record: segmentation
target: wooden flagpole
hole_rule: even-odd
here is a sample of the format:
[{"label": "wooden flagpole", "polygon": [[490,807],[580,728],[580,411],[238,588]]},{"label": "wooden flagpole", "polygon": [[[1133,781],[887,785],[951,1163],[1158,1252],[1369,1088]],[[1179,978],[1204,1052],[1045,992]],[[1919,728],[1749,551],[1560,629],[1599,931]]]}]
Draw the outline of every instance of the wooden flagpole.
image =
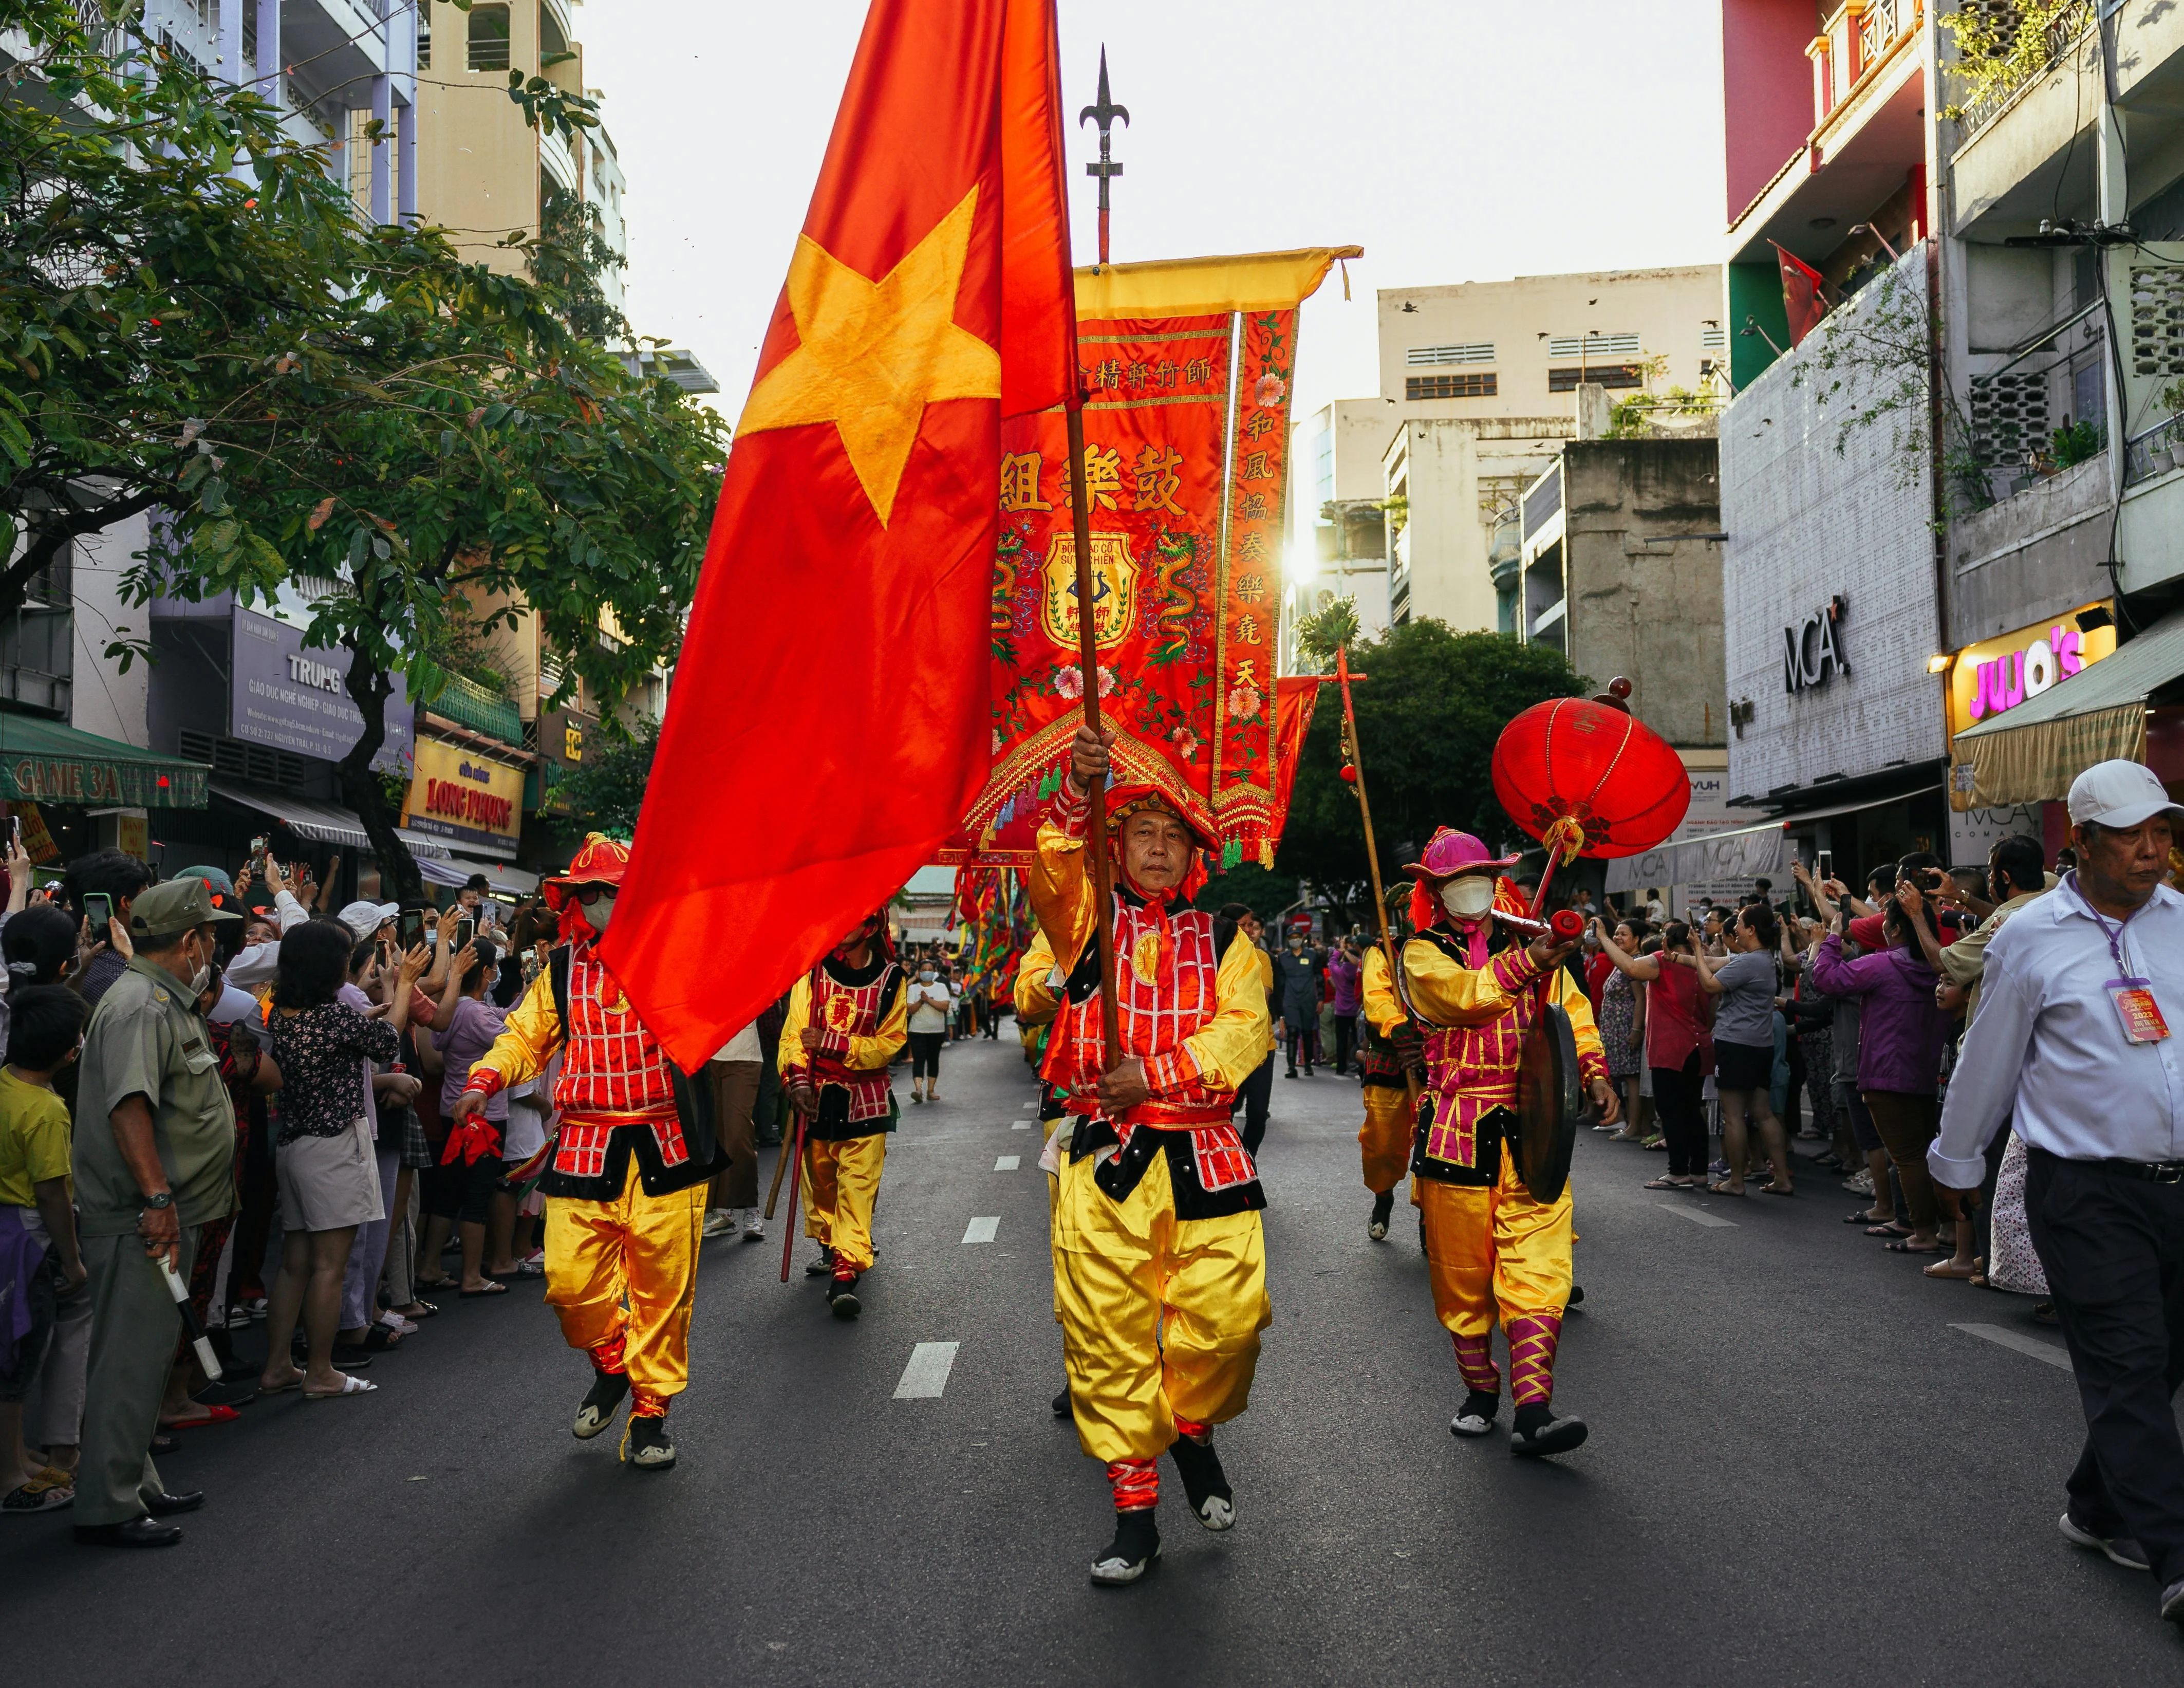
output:
[{"label": "wooden flagpole", "polygon": [[[1102,733],[1095,601],[1096,576],[1092,560],[1089,507],[1085,474],[1086,451],[1083,419],[1084,393],[1080,389],[1065,406],[1069,459],[1084,719],[1095,737]],[[1100,788],[1090,794],[1087,845],[1095,906],[1095,933],[1101,978],[1102,1071],[1112,1071],[1122,1060],[1118,1023],[1106,790]]]},{"label": "wooden flagpole", "polygon": [[[1351,690],[1351,677],[1346,662],[1346,646],[1340,646],[1336,656],[1336,673],[1343,704],[1345,748],[1361,809],[1373,896],[1383,955],[1390,971],[1391,989],[1399,984],[1401,963],[1394,945],[1385,906],[1384,894],[1360,749]],[[1407,1066],[1403,1073],[1413,1113],[1420,1099],[1420,1087],[1415,1073]]]}]

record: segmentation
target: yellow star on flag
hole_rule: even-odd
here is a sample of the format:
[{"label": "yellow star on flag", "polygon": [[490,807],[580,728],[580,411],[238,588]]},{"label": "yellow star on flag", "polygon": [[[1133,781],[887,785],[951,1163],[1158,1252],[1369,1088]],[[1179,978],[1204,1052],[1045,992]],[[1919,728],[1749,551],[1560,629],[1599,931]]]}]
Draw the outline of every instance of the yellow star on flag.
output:
[{"label": "yellow star on flag", "polygon": [[800,236],[785,287],[800,344],[756,383],[738,426],[741,434],[825,422],[833,423],[851,465],[883,526],[886,525],[927,404],[939,399],[1000,397],[1001,372],[998,351],[952,320],[975,216],[976,187],[881,279],[874,282],[843,264],[811,238]]}]

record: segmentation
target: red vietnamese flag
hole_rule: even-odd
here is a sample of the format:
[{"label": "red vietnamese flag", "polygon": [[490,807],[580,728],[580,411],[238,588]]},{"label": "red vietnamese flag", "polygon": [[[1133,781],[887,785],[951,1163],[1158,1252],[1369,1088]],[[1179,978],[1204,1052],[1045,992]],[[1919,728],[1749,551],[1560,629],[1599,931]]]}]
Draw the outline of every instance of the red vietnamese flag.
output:
[{"label": "red vietnamese flag", "polygon": [[816,190],[738,427],[627,874],[601,950],[646,1023],[686,1070],[705,1061],[932,856],[980,790],[990,764],[988,636],[1002,418],[1059,404],[1075,382],[1075,324],[1062,177],[1062,131],[1053,0],[872,0]]},{"label": "red vietnamese flag", "polygon": [[1825,316],[1829,309],[1825,277],[1776,244],[1785,309],[1792,348],[1797,348]]}]

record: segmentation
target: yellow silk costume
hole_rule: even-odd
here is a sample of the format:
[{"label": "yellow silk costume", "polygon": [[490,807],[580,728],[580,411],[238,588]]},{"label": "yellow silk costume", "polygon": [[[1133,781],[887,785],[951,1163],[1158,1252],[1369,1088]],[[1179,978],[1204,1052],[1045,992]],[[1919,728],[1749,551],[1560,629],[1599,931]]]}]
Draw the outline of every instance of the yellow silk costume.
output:
[{"label": "yellow silk costume", "polygon": [[[1401,1182],[1408,1168],[1414,1123],[1407,1088],[1398,1072],[1390,1082],[1376,1070],[1379,1064],[1369,1053],[1361,1052],[1364,1120],[1358,1134],[1363,1183],[1376,1195],[1391,1191]],[[1367,950],[1361,975],[1360,1010],[1372,1033],[1386,1039],[1402,1025],[1407,1017],[1393,988],[1384,951],[1377,944]]]},{"label": "yellow silk costume", "polygon": [[[1512,944],[1473,967],[1452,957],[1444,946],[1463,942],[1444,933],[1410,939],[1401,953],[1410,1004],[1429,1030],[1427,1092],[1415,1161],[1414,1196],[1423,1212],[1435,1315],[1452,1338],[1467,1386],[1486,1394],[1499,1391],[1488,1342],[1498,1320],[1509,1342],[1513,1396],[1518,1404],[1549,1400],[1561,1321],[1571,1286],[1572,1196],[1568,1184],[1552,1203],[1540,1203],[1525,1188],[1513,1149],[1496,1137],[1504,1123],[1513,1125],[1518,1069],[1524,1033],[1541,996],[1540,971],[1524,948]],[[1557,969],[1544,992],[1568,1015],[1585,1078],[1605,1076],[1605,1062],[1589,1002],[1566,970]],[[1479,1164],[1490,1147],[1496,1162],[1491,1169]]]},{"label": "yellow silk costume", "polygon": [[[810,1123],[804,1133],[803,1169],[805,1234],[832,1251],[836,1264],[860,1274],[873,1265],[872,1223],[885,1156],[886,1134],[893,1125],[892,1111],[854,1122],[840,1128],[850,1134],[822,1138]],[[871,1033],[848,1033],[838,1061],[850,1074],[883,1075],[906,1041],[907,993],[898,989]],[[811,1058],[803,1048],[802,1033],[811,1022],[811,978],[806,974],[791,989],[777,1059],[784,1083],[805,1076]]]},{"label": "yellow silk costume", "polygon": [[[1264,1058],[1272,1039],[1259,950],[1240,933],[1211,964],[1211,917],[1189,909],[1170,915],[1117,898],[1118,1002],[1123,1053],[1140,1057],[1154,1095],[1117,1122],[1105,1118],[1077,1072],[1058,1067],[1050,1045],[1049,1072],[1069,1094],[1074,1141],[1097,1145],[1068,1155],[1059,1180],[1054,1219],[1056,1303],[1064,1330],[1072,1409],[1083,1451],[1107,1463],[1156,1461],[1178,1436],[1179,1418],[1202,1426],[1224,1422],[1245,1410],[1262,1330],[1271,1319],[1256,1173],[1226,1117],[1227,1098]],[[1074,972],[1093,939],[1096,907],[1084,861],[1082,821],[1089,804],[1068,785],[1041,829],[1028,885],[1043,935],[1065,974]],[[1134,1150],[1143,1170],[1119,1200],[1099,1182],[1102,1167],[1123,1167]],[[1070,1006],[1079,1025],[1097,1025],[1097,994]],[[1241,1181],[1208,1180],[1205,1167],[1241,1165]],[[1150,1038],[1198,1022],[1164,1050]],[[1193,966],[1214,974],[1209,1001]],[[1209,1217],[1182,1217],[1184,1208],[1212,1209]]]},{"label": "yellow silk costume", "polygon": [[[548,1175],[544,1232],[545,1301],[555,1309],[568,1345],[591,1354],[600,1370],[625,1370],[636,1398],[632,1413],[665,1412],[666,1401],[688,1386],[688,1343],[707,1185],[702,1168],[663,1168],[659,1182],[682,1186],[656,1192],[646,1187],[660,1142],[676,1145],[671,1103],[663,1123],[659,1106],[641,1105],[662,1089],[665,1056],[639,1027],[606,1042],[582,1036],[584,1017],[595,1006],[585,999],[574,1002],[577,1035],[569,1036],[561,1022],[549,971],[543,971],[506,1017],[501,1034],[471,1070],[472,1078],[489,1071],[504,1088],[536,1078],[559,1050],[564,1059],[554,1100],[563,1116],[555,1172],[566,1170],[582,1139],[638,1142],[649,1152],[622,1161],[618,1189],[595,1199],[552,1193],[554,1173]],[[575,988],[588,997],[586,945],[576,962]],[[612,1150],[599,1150],[596,1164],[607,1167]],[[599,1104],[601,1097],[629,1104],[626,1110]]]}]

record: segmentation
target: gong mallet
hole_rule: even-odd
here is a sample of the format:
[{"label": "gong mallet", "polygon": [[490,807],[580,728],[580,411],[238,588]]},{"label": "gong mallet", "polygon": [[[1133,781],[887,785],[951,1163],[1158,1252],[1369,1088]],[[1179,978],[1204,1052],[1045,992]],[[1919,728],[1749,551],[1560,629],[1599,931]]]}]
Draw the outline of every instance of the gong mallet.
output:
[{"label": "gong mallet", "polygon": [[209,1383],[220,1383],[225,1368],[209,1343],[205,1329],[191,1302],[189,1290],[164,1252],[158,1256],[158,1264],[179,1312],[194,1351]]}]

